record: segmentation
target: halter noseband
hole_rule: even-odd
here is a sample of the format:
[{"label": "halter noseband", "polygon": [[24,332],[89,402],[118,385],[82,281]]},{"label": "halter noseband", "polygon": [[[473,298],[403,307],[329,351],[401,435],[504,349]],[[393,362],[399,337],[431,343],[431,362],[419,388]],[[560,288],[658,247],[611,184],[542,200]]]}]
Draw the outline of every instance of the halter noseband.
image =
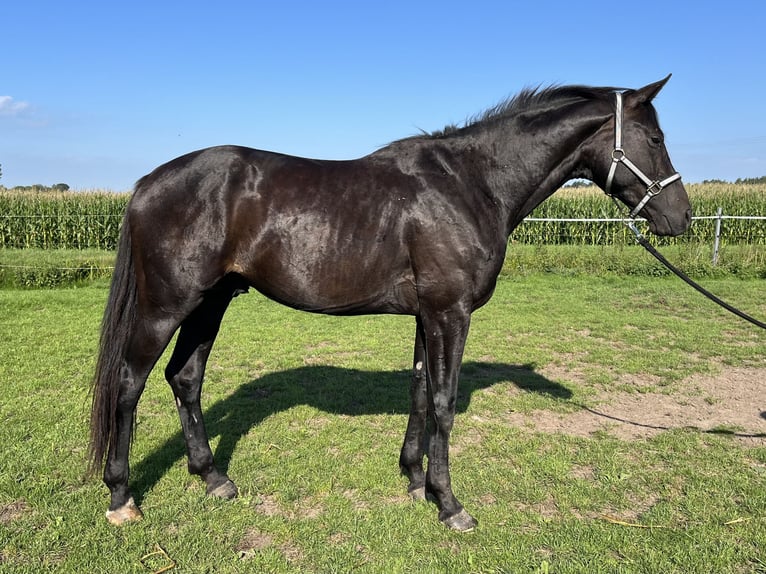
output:
[{"label": "halter noseband", "polygon": [[681,175],[677,172],[670,176],[662,180],[652,180],[648,177],[632,162],[627,158],[622,146],[622,131],[623,115],[622,94],[616,91],[615,126],[615,147],[612,153],[612,160],[608,174],[605,191],[607,195],[612,196],[611,189],[612,182],[615,174],[617,165],[622,163],[647,186],[646,194],[634,209],[630,212],[629,217],[634,219],[652,198],[661,193],[666,186],[680,179]]}]

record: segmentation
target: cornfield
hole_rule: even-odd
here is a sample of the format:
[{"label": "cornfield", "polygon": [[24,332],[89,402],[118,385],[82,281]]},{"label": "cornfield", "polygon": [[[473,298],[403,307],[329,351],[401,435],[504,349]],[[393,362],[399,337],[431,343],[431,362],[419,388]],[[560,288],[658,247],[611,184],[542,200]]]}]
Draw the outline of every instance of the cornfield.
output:
[{"label": "cornfield", "polygon": [[[122,216],[130,195],[104,192],[54,192],[48,193],[0,192],[0,248],[85,249],[113,250],[116,246]],[[620,222],[600,222],[589,223],[548,222],[526,221],[512,233],[511,242],[541,245],[612,245],[633,243],[632,236]],[[696,216],[713,216],[721,207],[725,216],[766,216],[766,184],[717,184],[692,184],[687,186]],[[531,213],[530,218],[618,218],[622,216],[611,201],[596,187],[588,188],[564,188]],[[727,244],[766,245],[766,220],[727,220],[723,221],[722,237]],[[712,243],[715,231],[715,220],[696,220],[689,232],[680,238],[662,239],[659,243],[667,244]]]},{"label": "cornfield", "polygon": [[[630,244],[634,242],[632,233],[619,221],[573,222],[551,221],[526,221],[512,233],[511,241],[523,244],[564,245],[611,245]],[[715,216],[720,207],[724,216],[755,216],[766,217],[766,184],[727,184],[711,183],[707,184],[690,184],[686,186],[689,194],[695,216]],[[618,219],[625,216],[627,210],[619,211],[613,202],[597,187],[566,188],[559,191],[530,214],[530,219]],[[752,220],[723,219],[721,238],[728,244],[766,245],[766,219]],[[664,245],[673,244],[678,245],[698,243],[712,244],[715,236],[715,219],[700,219],[694,221],[690,231],[678,238],[652,238],[653,242]]]},{"label": "cornfield", "polygon": [[116,248],[121,219],[130,195],[104,192],[76,193],[60,192],[42,193],[20,192],[0,192],[0,248],[84,249],[102,249],[111,250]]}]

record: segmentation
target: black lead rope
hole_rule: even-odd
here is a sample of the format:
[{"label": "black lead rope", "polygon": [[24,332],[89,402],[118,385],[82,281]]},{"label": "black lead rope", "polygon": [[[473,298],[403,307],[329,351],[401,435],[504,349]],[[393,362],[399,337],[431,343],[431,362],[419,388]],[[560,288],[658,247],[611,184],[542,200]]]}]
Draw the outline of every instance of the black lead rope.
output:
[{"label": "black lead rope", "polygon": [[676,173],[661,181],[651,179],[628,159],[622,146],[623,114],[622,93],[615,92],[615,144],[612,153],[612,160],[606,181],[605,192],[614,202],[618,210],[622,209],[611,189],[617,165],[621,163],[626,167],[647,186],[645,196],[630,213],[627,220],[623,220],[628,227],[634,234],[638,243],[671,271],[689,285],[709,299],[743,319],[765,330],[766,324],[750,316],[725,302],[702,287],[673,265],[652,246],[635,226],[634,218],[652,198],[661,193],[664,187],[680,179],[680,174]]},{"label": "black lead rope", "polygon": [[655,249],[636,227],[633,221],[629,220],[626,224],[634,234],[637,242],[642,246],[653,256],[677,276],[689,285],[712,301],[734,314],[747,321],[763,329],[766,329],[766,323],[760,321],[745,313],[722,300],[701,286],[672,264],[661,254]]}]

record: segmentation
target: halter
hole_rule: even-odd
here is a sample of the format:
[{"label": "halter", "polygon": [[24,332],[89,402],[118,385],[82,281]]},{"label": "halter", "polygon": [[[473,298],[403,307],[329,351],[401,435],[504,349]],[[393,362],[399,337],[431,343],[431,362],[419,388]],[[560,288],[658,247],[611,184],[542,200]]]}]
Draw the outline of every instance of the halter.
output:
[{"label": "halter", "polygon": [[736,308],[717,297],[694,281],[673,265],[652,246],[637,228],[634,218],[652,198],[660,193],[665,186],[680,179],[680,174],[676,173],[661,181],[652,181],[636,166],[625,155],[622,145],[622,122],[623,118],[622,101],[622,94],[616,91],[615,134],[615,147],[612,153],[612,161],[609,171],[605,191],[620,208],[619,202],[610,192],[613,179],[618,163],[622,163],[647,186],[646,194],[636,207],[629,213],[629,220],[622,220],[634,234],[637,242],[664,265],[685,282],[714,302],[743,319],[766,330],[766,322],[760,321]]},{"label": "halter", "polygon": [[652,180],[648,177],[632,162],[627,157],[622,147],[622,131],[623,115],[622,94],[616,91],[615,130],[615,147],[611,154],[612,160],[608,174],[605,191],[607,195],[614,197],[611,191],[611,187],[618,163],[622,163],[647,186],[646,193],[642,200],[638,204],[630,213],[629,216],[633,220],[652,198],[661,193],[666,186],[680,179],[681,175],[677,172],[670,176],[662,180]]}]

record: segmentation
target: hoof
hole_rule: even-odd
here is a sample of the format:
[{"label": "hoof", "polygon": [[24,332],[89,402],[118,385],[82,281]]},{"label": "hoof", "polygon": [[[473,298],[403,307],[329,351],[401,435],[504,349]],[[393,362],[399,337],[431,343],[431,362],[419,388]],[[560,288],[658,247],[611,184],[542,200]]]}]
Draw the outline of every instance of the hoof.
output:
[{"label": "hoof", "polygon": [[236,486],[231,480],[227,480],[227,481],[220,485],[212,489],[207,489],[207,494],[214,497],[226,499],[232,499],[236,497],[238,493],[238,490]]},{"label": "hoof", "polygon": [[128,522],[134,522],[139,521],[143,518],[143,514],[139,508],[135,503],[133,498],[131,497],[124,505],[114,510],[108,510],[106,513],[106,517],[109,523],[116,526],[120,526]]},{"label": "hoof", "polygon": [[452,530],[463,532],[470,532],[478,525],[477,521],[464,509],[458,513],[446,518],[447,519],[442,520],[443,524]]},{"label": "hoof", "polygon": [[417,488],[411,489],[408,491],[410,496],[413,501],[426,501],[426,491],[425,487],[419,487]]}]

